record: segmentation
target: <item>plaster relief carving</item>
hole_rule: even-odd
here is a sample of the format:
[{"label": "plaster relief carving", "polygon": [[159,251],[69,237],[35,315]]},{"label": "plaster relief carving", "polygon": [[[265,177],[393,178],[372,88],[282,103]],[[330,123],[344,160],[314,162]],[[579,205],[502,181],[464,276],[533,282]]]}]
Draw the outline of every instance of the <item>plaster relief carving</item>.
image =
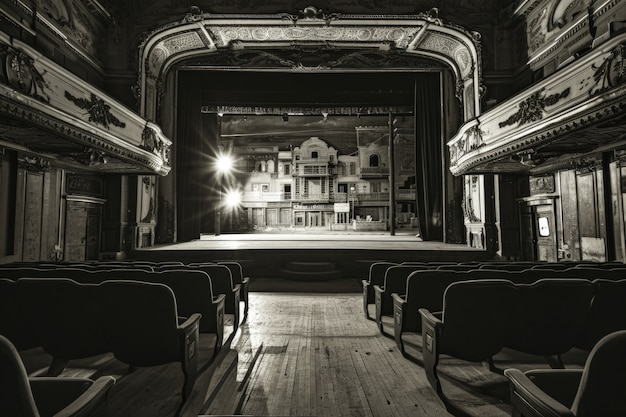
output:
[{"label": "plaster relief carving", "polygon": [[74,97],[73,95],[66,91],[65,96],[68,100],[73,102],[78,107],[87,111],[89,115],[88,121],[103,125],[107,130],[111,124],[118,127],[125,128],[126,124],[113,115],[110,111],[111,107],[101,99],[92,93],[90,99],[90,100]]},{"label": "plaster relief carving", "polygon": [[602,93],[607,90],[625,82],[626,80],[626,66],[625,62],[626,56],[626,44],[620,44],[612,50],[609,54],[599,66],[592,64],[592,69],[594,70],[593,79],[594,84],[589,91],[589,96],[594,96]]},{"label": "plaster relief carving", "polygon": [[568,96],[570,92],[570,88],[567,88],[561,92],[547,96],[543,95],[543,89],[536,92],[520,103],[519,104],[519,110],[503,122],[499,122],[499,127],[502,128],[516,123],[520,125],[537,121],[543,119],[545,108],[556,104],[559,100]]},{"label": "plaster relief carving", "polygon": [[50,89],[49,84],[44,80],[45,71],[41,72],[35,67],[33,58],[21,51],[15,49],[7,45],[0,44],[0,82],[4,84],[8,85],[21,93],[35,98],[46,103],[50,103],[50,95],[45,91]]}]

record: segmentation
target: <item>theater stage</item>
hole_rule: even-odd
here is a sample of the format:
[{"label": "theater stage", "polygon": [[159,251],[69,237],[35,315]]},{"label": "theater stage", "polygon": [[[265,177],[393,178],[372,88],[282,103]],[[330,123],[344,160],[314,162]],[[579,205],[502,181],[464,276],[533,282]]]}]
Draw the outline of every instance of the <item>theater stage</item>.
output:
[{"label": "theater stage", "polygon": [[493,259],[493,254],[484,250],[469,247],[464,244],[447,244],[440,242],[421,241],[414,233],[398,232],[392,237],[389,232],[351,233],[327,233],[265,233],[202,235],[197,240],[172,244],[165,244],[137,250],[129,254],[128,258],[156,261],[178,260],[186,263],[195,262],[225,260],[236,260],[240,262],[248,276],[262,278],[278,278],[301,282],[314,281],[329,281],[337,279],[360,279],[367,275],[368,268],[372,261],[384,260],[393,262],[416,261],[461,261]]}]

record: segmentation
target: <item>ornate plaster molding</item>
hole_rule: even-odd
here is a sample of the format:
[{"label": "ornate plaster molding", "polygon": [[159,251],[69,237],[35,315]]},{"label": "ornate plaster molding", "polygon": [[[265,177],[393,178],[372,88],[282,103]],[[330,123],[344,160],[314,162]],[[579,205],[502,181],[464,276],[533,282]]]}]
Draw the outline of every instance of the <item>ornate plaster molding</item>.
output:
[{"label": "ornate plaster molding", "polygon": [[[29,46],[0,32],[0,115],[36,126],[46,132],[52,132],[51,136],[66,139],[87,149],[92,148],[128,162],[135,162],[148,171],[164,175],[169,171],[169,149],[172,141],[165,137],[158,126],[148,122],[126,107],[45,57]],[[154,140],[147,147],[144,135],[147,128],[154,134]],[[19,144],[19,138],[14,139]]]},{"label": "ornate plaster molding", "polygon": [[[169,70],[176,64],[198,58],[214,55],[221,51],[266,50],[273,51],[298,47],[313,46],[334,51],[347,50],[346,54],[353,54],[357,51],[375,50],[387,54],[408,54],[441,63],[450,69],[456,78],[466,121],[480,114],[480,97],[482,89],[480,36],[455,25],[444,23],[434,8],[429,12],[412,15],[349,15],[328,13],[309,6],[296,15],[285,14],[259,15],[206,14],[197,11],[188,15],[181,21],[175,22],[153,31],[140,46],[139,61],[140,74],[135,92],[139,100],[139,113],[148,120],[157,120],[160,102],[160,88]],[[341,57],[329,64],[347,66],[350,61]],[[303,65],[296,70],[324,70],[329,68],[309,67]],[[273,67],[284,70],[286,65],[279,61]],[[370,62],[371,70],[379,68],[375,63]],[[352,65],[358,65],[359,61],[352,61]]]},{"label": "ornate plaster molding", "polygon": [[495,161],[502,160],[529,149],[538,149],[559,141],[582,129],[613,120],[618,120],[626,114],[626,77],[624,59],[626,55],[626,32],[606,43],[605,49],[590,54],[527,90],[491,109],[479,117],[465,124],[448,143],[450,155],[451,171],[456,175],[477,172]]}]

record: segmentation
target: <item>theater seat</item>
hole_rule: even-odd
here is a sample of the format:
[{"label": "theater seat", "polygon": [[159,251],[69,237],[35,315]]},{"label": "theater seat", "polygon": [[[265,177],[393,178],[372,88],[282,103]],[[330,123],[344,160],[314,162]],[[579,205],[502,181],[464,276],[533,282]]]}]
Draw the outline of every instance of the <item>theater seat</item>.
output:
[{"label": "theater seat", "polygon": [[105,416],[108,392],[115,382],[114,378],[110,376],[103,376],[95,380],[83,378],[59,378],[51,377],[29,378],[17,350],[8,339],[0,335],[0,415],[15,417],[60,416],[74,417],[93,416]]},{"label": "theater seat", "polygon": [[180,362],[184,377],[182,396],[184,403],[190,396],[196,379],[198,367],[198,358],[199,322],[202,314],[196,313],[187,318],[179,316],[175,296],[172,290],[164,284],[136,281],[114,280],[101,283],[96,294],[99,307],[100,320],[110,340],[111,351],[117,359],[133,367],[151,367],[176,362]]},{"label": "theater seat", "polygon": [[568,417],[614,417],[626,415],[626,354],[626,331],[618,331],[604,337],[593,347],[583,370],[567,369],[546,369],[523,372],[517,369],[507,369],[504,373],[510,379],[512,416],[537,417]]}]

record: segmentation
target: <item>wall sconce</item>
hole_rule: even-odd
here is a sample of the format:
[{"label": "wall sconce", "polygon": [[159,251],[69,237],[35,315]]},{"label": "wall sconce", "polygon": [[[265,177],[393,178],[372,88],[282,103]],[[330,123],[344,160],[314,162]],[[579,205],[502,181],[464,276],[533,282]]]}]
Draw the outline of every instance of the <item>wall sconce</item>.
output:
[{"label": "wall sconce", "polygon": [[287,113],[283,113],[282,116],[282,120],[283,122],[287,122],[289,119],[288,115]]},{"label": "wall sconce", "polygon": [[327,122],[327,120],[329,113],[327,112],[322,112],[323,120],[325,122]]}]

